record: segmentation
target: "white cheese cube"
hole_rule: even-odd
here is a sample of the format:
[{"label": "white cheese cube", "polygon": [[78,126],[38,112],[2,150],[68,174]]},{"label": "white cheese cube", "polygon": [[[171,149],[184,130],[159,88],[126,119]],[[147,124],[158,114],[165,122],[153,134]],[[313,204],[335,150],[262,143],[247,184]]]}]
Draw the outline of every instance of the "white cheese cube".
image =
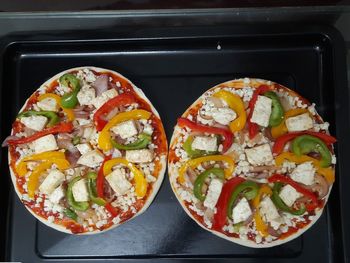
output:
[{"label": "white cheese cube", "polygon": [[49,97],[37,102],[37,106],[42,110],[47,111],[52,111],[57,112],[59,109],[59,105],[58,105],[56,100],[52,98]]},{"label": "white cheese cube", "polygon": [[62,185],[61,185],[58,187],[50,194],[49,199],[52,203],[57,204],[59,203],[61,199],[65,196],[65,192]]},{"label": "white cheese cube", "polygon": [[314,183],[315,169],[311,162],[307,162],[300,164],[294,169],[290,175],[291,178],[295,181],[301,183],[305,185],[311,185]]},{"label": "white cheese cube", "polygon": [[57,170],[51,170],[39,187],[39,190],[41,193],[49,195],[50,194],[64,181],[65,177],[63,173],[61,171]]},{"label": "white cheese cube", "polygon": [[284,203],[288,206],[292,206],[296,200],[302,196],[299,192],[296,191],[293,187],[289,185],[285,185],[281,190],[279,194],[280,197]]},{"label": "white cheese cube", "polygon": [[278,229],[280,225],[284,222],[283,219],[279,214],[277,209],[270,198],[271,197],[265,197],[261,202],[259,206],[260,212],[262,216],[264,221],[271,224],[271,225],[274,229]]},{"label": "white cheese cube", "polygon": [[151,150],[147,149],[142,149],[140,150],[130,150],[126,151],[126,160],[133,163],[144,163],[151,162],[153,159],[153,153]]},{"label": "white cheese cube", "polygon": [[123,139],[125,139],[129,138],[138,134],[138,130],[137,129],[134,121],[133,120],[129,120],[124,122],[123,122],[111,128],[111,131],[118,135]]},{"label": "white cheese cube", "polygon": [[83,165],[93,168],[97,166],[103,162],[104,158],[103,154],[100,151],[96,150],[92,150],[94,151],[90,151],[84,154],[78,159],[77,163]]},{"label": "white cheese cube", "polygon": [[228,108],[214,108],[212,111],[212,116],[214,120],[218,123],[223,125],[227,125],[237,117],[237,114],[232,109]]},{"label": "white cheese cube", "polygon": [[132,184],[126,179],[125,170],[123,169],[115,169],[115,170],[105,177],[111,187],[115,192],[118,196],[121,195],[125,194],[132,186]]},{"label": "white cheese cube", "polygon": [[244,221],[248,219],[252,214],[252,212],[249,204],[246,198],[244,196],[237,204],[233,209],[232,212],[233,223],[236,224]]},{"label": "white cheese cube", "polygon": [[272,101],[270,98],[263,96],[258,96],[251,119],[251,123],[252,122],[264,127],[268,127],[269,123],[269,121],[272,109],[271,107],[272,105]]},{"label": "white cheese cube", "polygon": [[44,116],[30,116],[28,117],[24,117],[20,118],[20,122],[24,124],[27,127],[36,131],[40,131],[43,130],[46,125],[48,121],[48,119]]},{"label": "white cheese cube", "polygon": [[78,125],[82,126],[91,124],[91,120],[90,119],[76,118],[75,117],[75,121],[79,124]]},{"label": "white cheese cube", "polygon": [[88,127],[84,129],[82,137],[87,140],[91,140],[90,139],[94,132],[96,132],[96,130],[94,128]]},{"label": "white cheese cube", "polygon": [[217,139],[216,137],[202,136],[196,136],[193,141],[191,146],[194,149],[209,151],[217,151],[218,147],[217,143]]},{"label": "white cheese cube", "polygon": [[285,124],[286,122],[286,126],[289,132],[304,131],[313,128],[313,121],[309,114],[307,113],[303,113],[305,114],[298,115],[294,117],[290,117],[286,119]]},{"label": "white cheese cube", "polygon": [[93,99],[92,103],[95,107],[97,109],[99,108],[105,103],[109,100],[117,96],[118,94],[116,90],[117,89],[110,89],[104,92],[99,96],[94,99]]},{"label": "white cheese cube", "polygon": [[220,179],[214,178],[213,178],[210,183],[206,197],[203,204],[206,207],[212,209],[214,209],[221,193],[223,185],[223,183]]},{"label": "white cheese cube", "polygon": [[94,88],[87,86],[83,86],[78,93],[77,96],[78,101],[80,105],[92,105],[92,104],[95,99],[96,96],[95,92],[96,93]]},{"label": "white cheese cube", "polygon": [[86,143],[82,143],[84,144],[80,144],[76,145],[76,146],[78,150],[82,155],[91,151],[92,150],[90,144]]},{"label": "white cheese cube", "polygon": [[41,153],[43,152],[57,150],[58,148],[54,135],[50,134],[39,138],[32,143],[35,153]]},{"label": "white cheese cube", "polygon": [[270,146],[269,144],[265,144],[258,146],[248,149],[245,150],[246,155],[249,162],[250,163],[257,166],[260,165],[267,165],[271,163],[272,160],[273,162],[273,157]]},{"label": "white cheese cube", "polygon": [[84,202],[89,200],[89,196],[87,186],[86,180],[84,179],[82,179],[78,181],[72,186],[72,191],[74,199],[77,202]]}]

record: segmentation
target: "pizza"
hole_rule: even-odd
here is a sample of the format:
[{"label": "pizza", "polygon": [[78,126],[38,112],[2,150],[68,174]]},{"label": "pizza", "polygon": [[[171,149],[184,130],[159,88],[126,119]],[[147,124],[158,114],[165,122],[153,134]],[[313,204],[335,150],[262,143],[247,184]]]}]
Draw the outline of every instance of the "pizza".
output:
[{"label": "pizza", "polygon": [[171,186],[179,202],[188,215],[203,228],[220,237],[244,246],[260,248],[276,246],[296,238],[313,225],[321,215],[335,179],[335,167],[336,159],[333,148],[336,139],[328,134],[329,123],[323,121],[312,104],[292,90],[273,82],[259,79],[245,78],[230,81],[220,84],[208,90],[195,101],[177,121],[169,148],[168,167]]},{"label": "pizza", "polygon": [[111,229],[131,219],[145,211],[154,198],[162,182],[166,168],[167,144],[165,133],[159,114],[141,90],[123,76],[111,70],[93,67],[78,67],[61,72],[48,80],[35,91],[24,104],[12,126],[11,136],[5,139],[3,146],[8,146],[8,159],[12,181],[17,194],[27,209],[38,219],[50,227],[63,232],[77,234],[92,234]]}]

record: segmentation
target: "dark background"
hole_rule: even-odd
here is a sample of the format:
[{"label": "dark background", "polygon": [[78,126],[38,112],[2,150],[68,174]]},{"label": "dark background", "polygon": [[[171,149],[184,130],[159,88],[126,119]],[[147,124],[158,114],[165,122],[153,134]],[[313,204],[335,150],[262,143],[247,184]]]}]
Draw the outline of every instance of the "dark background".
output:
[{"label": "dark background", "polygon": [[254,7],[284,7],[288,6],[292,7],[309,6],[320,6],[349,5],[350,1],[346,0],[292,0],[287,0],[283,1],[279,0],[214,0],[210,1],[206,0],[142,0],[2,0],[0,3],[0,10],[6,12],[20,12],[43,11],[80,11],[103,10],[131,10],[154,9],[167,9],[190,8],[231,8]]},{"label": "dark background", "polygon": [[[312,0],[308,1],[292,0],[283,1],[271,0],[260,1],[256,0],[226,0],[201,1],[179,0],[175,1],[155,0],[72,0],[0,0],[0,53],[4,51],[2,44],[3,39],[8,37],[29,35],[54,37],[55,33],[52,28],[74,33],[73,38],[86,30],[96,30],[96,35],[103,35],[105,26],[119,26],[135,24],[135,33],[137,28],[136,22],[132,18],[138,14],[155,10],[157,15],[162,16],[172,12],[181,12],[186,9],[196,9],[200,11],[189,14],[187,19],[181,22],[170,22],[177,25],[195,23],[217,25],[249,25],[253,26],[287,24],[303,26],[307,24],[328,25],[332,26],[339,30],[345,40],[347,51],[350,50],[350,1],[333,1],[329,0],[319,1]],[[0,211],[0,233],[6,232],[6,223],[8,213],[5,209]],[[8,193],[0,190],[0,201],[1,207],[7,207],[8,199]],[[10,184],[7,174],[2,173],[0,177],[0,186]],[[4,239],[0,239],[0,262],[3,258],[1,253],[5,247],[6,243]],[[4,65],[0,65],[0,79],[2,70]],[[350,247],[345,247],[345,251],[350,251]],[[2,126],[4,120],[0,120]],[[195,16],[196,22],[192,21]],[[350,61],[348,54],[348,65]],[[350,75],[348,66],[348,77]],[[203,19],[198,17],[203,15]],[[349,214],[349,210],[344,212]]]}]

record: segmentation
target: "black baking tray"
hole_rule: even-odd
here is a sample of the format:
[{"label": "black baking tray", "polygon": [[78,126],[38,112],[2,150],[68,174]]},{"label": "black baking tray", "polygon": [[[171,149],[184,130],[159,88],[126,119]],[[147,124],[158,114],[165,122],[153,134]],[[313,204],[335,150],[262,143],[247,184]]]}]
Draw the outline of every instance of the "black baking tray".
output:
[{"label": "black baking tray", "polygon": [[[184,213],[171,190],[167,175],[154,202],[144,214],[121,226],[105,233],[91,236],[76,236],[64,234],[51,229],[35,220],[24,208],[13,191],[9,192],[9,200],[1,211],[7,211],[6,260],[26,262],[105,262],[113,260],[172,262],[198,260],[202,261],[231,262],[347,262],[347,242],[349,234],[346,224],[350,214],[344,209],[350,195],[345,189],[350,166],[345,160],[350,153],[348,147],[350,143],[347,134],[349,130],[348,91],[346,84],[346,73],[344,43],[337,31],[330,27],[314,26],[300,28],[289,26],[274,28],[207,26],[185,26],[163,27],[158,26],[135,30],[126,29],[116,37],[112,28],[100,32],[90,31],[58,31],[54,33],[28,34],[9,36],[1,40],[4,45],[1,63],[1,124],[2,139],[9,133],[11,123],[27,97],[52,75],[68,68],[87,65],[108,68],[120,72],[140,87],[158,110],[162,118],[168,138],[170,139],[175,121],[194,100],[209,88],[221,82],[240,77],[255,77],[273,80],[295,90],[311,101],[316,103],[318,111],[331,125],[331,132],[337,135],[339,142],[335,150],[338,156],[337,179],[325,212],[316,224],[302,236],[291,242],[274,248],[262,249],[246,248],[219,238],[202,229]],[[1,175],[9,177],[5,149],[2,150]],[[3,193],[12,188],[4,183],[1,189]]]}]

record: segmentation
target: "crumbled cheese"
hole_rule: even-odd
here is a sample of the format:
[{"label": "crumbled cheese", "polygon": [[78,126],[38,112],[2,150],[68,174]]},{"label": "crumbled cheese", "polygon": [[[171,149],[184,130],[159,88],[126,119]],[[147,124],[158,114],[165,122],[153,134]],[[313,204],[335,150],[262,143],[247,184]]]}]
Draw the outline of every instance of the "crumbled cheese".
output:
[{"label": "crumbled cheese", "polygon": [[50,216],[46,219],[51,223],[53,223],[55,219],[55,217],[54,216]]},{"label": "crumbled cheese", "polygon": [[119,224],[121,220],[119,216],[117,216],[112,219],[113,224],[117,225],[118,224]]},{"label": "crumbled cheese", "polygon": [[330,124],[327,122],[323,122],[325,123],[319,123],[321,124],[315,123],[313,126],[313,127],[316,132],[323,131],[328,131]]},{"label": "crumbled cheese", "polygon": [[77,78],[78,78],[84,82],[82,83],[91,83],[95,81],[96,80],[96,76],[94,74],[90,69],[86,68],[82,69],[84,70],[79,70],[77,73]]},{"label": "crumbled cheese", "polygon": [[204,212],[200,209],[198,208],[194,205],[189,205],[189,208],[193,211],[198,215],[200,216],[204,216]]},{"label": "crumbled cheese", "polygon": [[153,131],[153,128],[151,124],[148,120],[142,119],[138,121],[140,121],[140,122],[143,126],[143,133],[145,133],[151,135],[152,135]]},{"label": "crumbled cheese", "polygon": [[131,206],[137,201],[134,187],[132,187],[123,195],[119,196],[118,195],[116,200],[112,202],[112,206],[120,208],[123,212],[128,211]]},{"label": "crumbled cheese", "polygon": [[336,164],[336,156],[334,155],[332,155],[332,159],[331,162],[332,164]]},{"label": "crumbled cheese", "polygon": [[315,105],[316,107],[315,103],[311,103],[313,104],[308,107],[308,111],[313,115],[315,115],[313,116],[317,115],[317,110],[316,112]]}]

